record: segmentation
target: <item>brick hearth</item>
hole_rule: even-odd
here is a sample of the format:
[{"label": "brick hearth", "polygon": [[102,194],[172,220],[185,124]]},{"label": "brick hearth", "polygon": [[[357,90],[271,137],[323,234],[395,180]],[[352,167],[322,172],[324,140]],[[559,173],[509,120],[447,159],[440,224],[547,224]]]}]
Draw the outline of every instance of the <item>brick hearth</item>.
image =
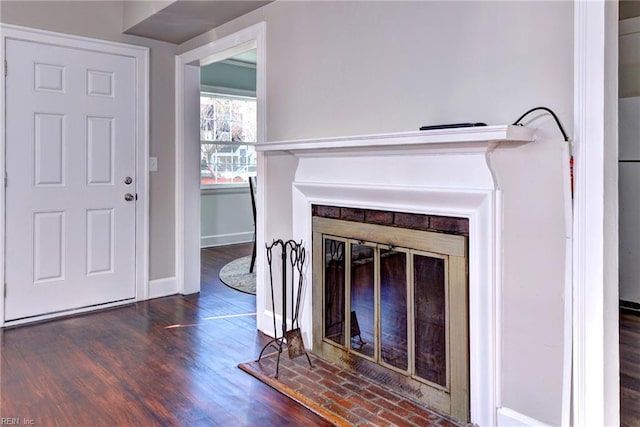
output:
[{"label": "brick hearth", "polygon": [[338,426],[391,426],[412,427],[416,426],[455,427],[460,425],[445,417],[395,393],[391,390],[364,377],[332,363],[311,356],[313,368],[309,367],[305,357],[290,360],[284,351],[280,361],[279,378],[274,378],[277,352],[265,357],[259,362],[251,362],[239,365],[240,368],[298,402]]}]

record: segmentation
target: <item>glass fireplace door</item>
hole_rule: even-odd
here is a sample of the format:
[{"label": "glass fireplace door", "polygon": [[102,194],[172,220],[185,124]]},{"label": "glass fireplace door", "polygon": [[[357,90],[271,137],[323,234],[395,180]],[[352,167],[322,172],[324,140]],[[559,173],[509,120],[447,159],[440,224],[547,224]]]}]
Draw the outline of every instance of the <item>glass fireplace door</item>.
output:
[{"label": "glass fireplace door", "polygon": [[[318,331],[314,325],[314,352],[331,360],[348,361],[350,368],[362,366],[362,371],[377,372],[376,376],[383,377],[389,373],[394,382],[408,385],[402,388],[427,397],[428,404],[449,413],[468,411],[468,347],[466,258],[452,255],[448,243],[440,250],[434,250],[434,241],[462,236],[432,235],[437,233],[425,232],[428,244],[409,239],[406,246],[376,242],[371,236],[387,242],[389,238],[384,232],[398,233],[398,229],[381,226],[359,225],[367,226],[365,232],[358,233],[358,228],[349,223],[348,230],[351,235],[337,235],[333,226],[329,228],[330,234],[314,229],[314,250],[320,250],[320,254],[314,253],[314,289],[322,288],[320,305],[314,298],[314,313],[321,312],[321,337],[315,336]],[[322,222],[345,222],[321,218]],[[452,399],[452,393],[463,394]]]}]

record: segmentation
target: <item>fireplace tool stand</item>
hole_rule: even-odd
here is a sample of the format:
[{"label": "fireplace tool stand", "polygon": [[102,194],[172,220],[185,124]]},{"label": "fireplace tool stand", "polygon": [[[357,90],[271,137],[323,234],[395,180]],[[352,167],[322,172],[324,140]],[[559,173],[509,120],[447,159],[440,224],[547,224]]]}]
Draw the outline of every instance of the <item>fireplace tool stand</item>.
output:
[{"label": "fireplace tool stand", "polygon": [[[310,367],[312,367],[311,360],[304,346],[299,326],[299,314],[303,280],[302,272],[306,256],[306,252],[302,242],[298,243],[292,240],[284,241],[279,239],[266,246],[266,251],[269,270],[271,298],[272,304],[274,338],[263,347],[257,360],[260,361],[266,349],[270,347],[275,349],[278,353],[276,367],[275,378],[278,378],[280,358],[283,348],[287,347],[290,360],[305,354]],[[280,246],[281,252],[281,267],[282,273],[280,286],[282,297],[282,335],[278,336],[278,329],[276,325],[273,268],[273,250],[276,246]],[[287,267],[290,267],[290,287],[287,286]],[[290,299],[289,312],[287,302],[288,290],[290,290]],[[298,282],[296,287],[295,276],[296,271],[298,276]]]}]

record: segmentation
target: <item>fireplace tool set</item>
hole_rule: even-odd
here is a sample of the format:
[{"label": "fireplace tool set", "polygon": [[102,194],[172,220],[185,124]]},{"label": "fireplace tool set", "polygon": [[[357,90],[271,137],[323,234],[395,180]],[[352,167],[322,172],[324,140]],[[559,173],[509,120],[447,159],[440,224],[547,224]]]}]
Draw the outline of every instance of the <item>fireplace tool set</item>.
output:
[{"label": "fireplace tool set", "polygon": [[[303,271],[306,255],[302,242],[298,243],[292,240],[284,241],[279,239],[266,246],[266,252],[269,269],[270,286],[272,306],[274,338],[263,347],[257,360],[260,361],[265,351],[268,347],[274,348],[278,353],[276,367],[275,378],[278,378],[279,371],[280,355],[286,345],[290,359],[305,355],[310,367],[312,367],[310,358],[304,346],[299,325],[299,317],[303,280]],[[282,301],[282,315],[281,334],[279,337],[276,322],[274,289],[277,285],[281,291]],[[273,251],[279,245],[281,253],[281,284],[274,283],[273,271],[274,266]],[[290,274],[289,287],[287,279],[288,267]],[[298,277],[297,286],[295,280],[296,272]],[[290,304],[288,304],[288,296],[290,296]]]}]

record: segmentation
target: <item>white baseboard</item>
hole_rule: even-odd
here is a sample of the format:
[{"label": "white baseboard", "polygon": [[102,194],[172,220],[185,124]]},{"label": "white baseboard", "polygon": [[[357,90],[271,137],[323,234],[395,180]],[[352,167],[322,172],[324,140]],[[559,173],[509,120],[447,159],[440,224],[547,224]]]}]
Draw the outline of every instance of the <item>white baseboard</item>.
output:
[{"label": "white baseboard", "polygon": [[[265,310],[262,314],[262,322],[263,328],[259,330],[269,337],[274,337],[274,330],[273,315],[271,310]],[[281,315],[276,315],[276,327],[278,330],[279,334],[281,334],[280,330],[281,326]]]},{"label": "white baseboard", "polygon": [[234,244],[245,243],[253,241],[253,231],[248,232],[234,233],[206,236],[201,236],[201,248],[220,246]]},{"label": "white baseboard", "polygon": [[174,295],[178,293],[177,285],[177,281],[176,277],[166,277],[168,278],[155,279],[149,281],[149,299],[162,297],[170,295]]},{"label": "white baseboard", "polygon": [[497,415],[497,426],[502,427],[549,427],[549,425],[545,423],[520,413],[511,409],[504,407],[500,407],[502,408],[498,408]]}]

